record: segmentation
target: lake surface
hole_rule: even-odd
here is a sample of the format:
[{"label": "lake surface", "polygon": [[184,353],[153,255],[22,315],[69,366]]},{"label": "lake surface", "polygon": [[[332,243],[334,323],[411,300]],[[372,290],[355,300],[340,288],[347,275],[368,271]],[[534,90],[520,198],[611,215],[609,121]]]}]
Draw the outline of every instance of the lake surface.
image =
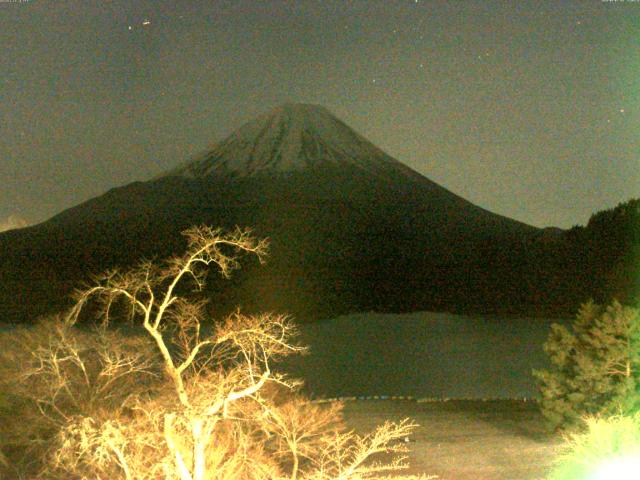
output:
[{"label": "lake surface", "polygon": [[[302,325],[299,343],[310,347],[309,355],[291,357],[280,367],[292,376],[305,380],[305,390],[314,397],[410,396],[417,398],[530,398],[538,396],[531,370],[549,365],[542,346],[547,337],[552,323],[569,324],[570,320],[457,315],[446,313],[420,312],[408,314],[355,314]],[[6,325],[0,327],[0,331],[13,328]]]},{"label": "lake surface", "polygon": [[310,353],[306,356],[287,359],[283,368],[293,376],[304,379],[307,392],[316,397],[367,396],[412,396],[418,398],[537,398],[537,390],[530,370],[548,365],[542,346],[547,337],[552,323],[569,323],[569,320],[456,315],[445,313],[420,312],[409,314],[361,314],[345,316],[301,326],[300,342],[310,347]]}]

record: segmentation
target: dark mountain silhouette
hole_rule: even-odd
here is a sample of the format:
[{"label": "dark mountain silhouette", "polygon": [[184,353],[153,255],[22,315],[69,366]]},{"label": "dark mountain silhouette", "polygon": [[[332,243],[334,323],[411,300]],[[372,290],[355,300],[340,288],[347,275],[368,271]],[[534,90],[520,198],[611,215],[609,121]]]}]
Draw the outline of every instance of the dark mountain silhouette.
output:
[{"label": "dark mountain silhouette", "polygon": [[179,232],[195,223],[232,228],[237,225],[253,227],[256,236],[271,238],[271,252],[267,265],[258,267],[249,259],[229,282],[210,276],[211,311],[219,315],[239,305],[246,310],[273,310],[292,313],[302,320],[356,311],[407,311],[431,309],[476,312],[511,311],[545,311],[558,305],[554,295],[540,295],[541,290],[560,280],[548,276],[543,263],[533,262],[563,239],[564,232],[544,231],[492,213],[474,205],[433,182],[384,153],[321,107],[306,105],[285,105],[248,123],[197,159],[147,182],[136,182],[113,190],[63,212],[39,225],[0,234],[0,320],[25,322],[68,305],[67,294],[84,279],[107,268],[131,265],[142,257],[157,258],[181,251],[185,246]]}]

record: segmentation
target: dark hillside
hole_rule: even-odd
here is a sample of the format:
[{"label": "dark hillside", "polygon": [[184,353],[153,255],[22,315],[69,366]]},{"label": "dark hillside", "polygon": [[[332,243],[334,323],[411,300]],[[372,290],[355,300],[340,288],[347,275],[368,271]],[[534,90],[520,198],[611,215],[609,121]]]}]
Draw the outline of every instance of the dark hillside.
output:
[{"label": "dark hillside", "polygon": [[248,263],[227,282],[211,276],[210,291],[214,313],[223,313],[239,305],[246,310],[273,310],[292,313],[302,320],[362,311],[401,312],[423,310],[573,315],[578,305],[590,296],[631,295],[639,290],[633,266],[638,258],[638,201],[595,215],[587,227],[577,227],[567,232],[556,229],[538,229],[492,213],[474,205],[393,159],[320,107],[309,105],[285,105],[244,125],[201,157],[155,180],[122,186],[63,212],[41,225],[0,234],[0,321],[28,321],[66,306],[68,293],[91,274],[115,267],[127,267],[142,258],[162,258],[185,248],[179,232],[196,223],[229,228],[237,226],[253,228],[256,236],[271,238],[271,253],[265,268]]},{"label": "dark hillside", "polygon": [[127,266],[142,257],[159,259],[183,248],[179,232],[193,223],[206,223],[223,227],[252,226],[257,236],[269,236],[272,247],[267,266],[257,268],[247,265],[224,287],[213,279],[212,291],[222,288],[222,296],[212,303],[225,310],[239,303],[250,309],[273,309],[314,317],[354,311],[408,311],[427,308],[474,309],[489,305],[484,295],[491,291],[490,276],[478,268],[497,268],[478,246],[510,241],[535,230],[476,208],[460,211],[466,202],[439,190],[425,189],[417,182],[394,182],[366,176],[356,168],[324,169],[321,175],[298,171],[286,176],[191,179],[172,177],[122,187],[60,214],[44,224],[0,236],[3,253],[1,270],[3,318],[21,320],[65,306],[64,296],[91,272],[95,273],[114,266]]}]

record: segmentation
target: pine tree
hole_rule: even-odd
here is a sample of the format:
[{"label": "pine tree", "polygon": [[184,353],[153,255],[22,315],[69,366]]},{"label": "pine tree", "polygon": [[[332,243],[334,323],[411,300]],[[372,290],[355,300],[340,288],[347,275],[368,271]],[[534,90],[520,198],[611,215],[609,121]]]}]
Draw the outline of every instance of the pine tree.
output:
[{"label": "pine tree", "polygon": [[541,409],[550,426],[557,429],[580,425],[584,415],[626,414],[637,411],[640,406],[640,310],[625,306],[616,301],[607,307],[588,302],[582,306],[570,328],[554,323],[544,348],[551,362],[551,368],[547,370],[534,370],[534,376],[538,379],[541,396]]}]

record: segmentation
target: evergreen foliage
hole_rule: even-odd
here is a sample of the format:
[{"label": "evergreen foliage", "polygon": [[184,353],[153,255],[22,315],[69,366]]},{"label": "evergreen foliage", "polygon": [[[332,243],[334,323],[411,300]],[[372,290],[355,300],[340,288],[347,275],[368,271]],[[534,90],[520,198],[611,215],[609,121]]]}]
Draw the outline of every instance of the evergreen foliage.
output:
[{"label": "evergreen foliage", "polygon": [[555,467],[547,480],[604,479],[629,480],[638,478],[638,468],[640,464],[640,414],[629,416],[621,416],[617,415],[606,418],[590,417],[586,418],[587,431],[569,436],[562,452],[558,458]]},{"label": "evergreen foliage", "polygon": [[636,411],[640,405],[640,310],[625,306],[616,301],[607,307],[590,302],[582,306],[570,328],[554,323],[544,348],[552,364],[550,369],[533,371],[539,382],[542,412],[552,427],[557,429],[580,425],[582,416],[589,415],[627,413]]}]

